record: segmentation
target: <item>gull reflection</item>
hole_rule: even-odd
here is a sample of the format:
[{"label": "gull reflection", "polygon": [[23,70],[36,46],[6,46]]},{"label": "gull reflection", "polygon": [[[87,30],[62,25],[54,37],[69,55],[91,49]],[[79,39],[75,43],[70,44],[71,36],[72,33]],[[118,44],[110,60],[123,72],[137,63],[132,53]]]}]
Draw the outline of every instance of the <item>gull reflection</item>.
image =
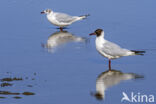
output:
[{"label": "gull reflection", "polygon": [[106,71],[100,74],[98,77],[96,81],[96,93],[94,94],[97,99],[100,100],[104,99],[105,95],[105,93],[106,89],[110,87],[119,83],[121,82],[119,81],[128,80],[140,78],[144,78],[143,77],[142,75],[138,75],[133,73],[124,73],[118,70],[112,70],[110,71]]},{"label": "gull reflection", "polygon": [[58,48],[58,47],[63,45],[64,44],[71,42],[86,42],[86,39],[85,38],[76,36],[71,33],[70,33],[67,31],[60,31],[56,32],[50,35],[47,41],[47,44],[43,46],[49,49],[47,50],[50,52],[55,52],[56,48]]}]

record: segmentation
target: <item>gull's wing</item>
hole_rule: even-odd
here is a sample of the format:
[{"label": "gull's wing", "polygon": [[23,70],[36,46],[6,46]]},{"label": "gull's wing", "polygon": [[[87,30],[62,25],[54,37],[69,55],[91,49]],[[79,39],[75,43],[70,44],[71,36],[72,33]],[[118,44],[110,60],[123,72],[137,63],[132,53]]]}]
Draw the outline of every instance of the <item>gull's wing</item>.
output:
[{"label": "gull's wing", "polygon": [[130,53],[132,52],[126,49],[122,48],[118,45],[109,41],[106,41],[103,45],[102,52],[106,53],[107,54],[115,57],[116,56],[120,56],[118,57],[123,56],[125,56],[129,54]]},{"label": "gull's wing", "polygon": [[59,22],[66,23],[70,23],[76,20],[76,17],[75,16],[71,16],[63,13],[56,13],[55,16],[57,21]]}]

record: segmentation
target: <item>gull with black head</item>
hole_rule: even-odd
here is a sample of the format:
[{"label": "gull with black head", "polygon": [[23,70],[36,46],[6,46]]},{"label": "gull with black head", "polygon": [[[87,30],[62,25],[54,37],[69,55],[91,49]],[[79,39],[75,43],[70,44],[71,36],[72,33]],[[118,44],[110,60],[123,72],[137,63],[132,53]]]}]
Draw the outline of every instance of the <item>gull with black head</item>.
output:
[{"label": "gull with black head", "polygon": [[104,31],[101,29],[97,29],[95,32],[90,34],[91,35],[96,35],[96,39],[95,42],[97,51],[103,56],[109,59],[109,70],[111,70],[111,60],[114,59],[121,58],[119,57],[125,56],[140,55],[145,55],[142,53],[145,53],[145,51],[142,51],[130,50],[122,48],[118,45],[114,43],[107,40],[105,40],[104,35]]}]

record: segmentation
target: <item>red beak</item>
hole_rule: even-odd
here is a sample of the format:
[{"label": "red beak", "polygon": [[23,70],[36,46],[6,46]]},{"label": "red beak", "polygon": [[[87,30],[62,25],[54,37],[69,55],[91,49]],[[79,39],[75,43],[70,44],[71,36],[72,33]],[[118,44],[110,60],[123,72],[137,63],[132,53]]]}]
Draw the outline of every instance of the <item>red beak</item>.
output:
[{"label": "red beak", "polygon": [[92,36],[90,35],[97,35],[94,33],[92,33],[88,35]]},{"label": "red beak", "polygon": [[46,13],[42,11],[41,14],[42,14]]}]

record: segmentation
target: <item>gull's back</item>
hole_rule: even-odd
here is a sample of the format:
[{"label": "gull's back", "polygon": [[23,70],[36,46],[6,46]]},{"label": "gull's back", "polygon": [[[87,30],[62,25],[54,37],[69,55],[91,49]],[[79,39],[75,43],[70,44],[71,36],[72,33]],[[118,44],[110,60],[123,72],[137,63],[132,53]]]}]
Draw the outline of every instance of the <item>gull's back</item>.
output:
[{"label": "gull's back", "polygon": [[57,21],[64,23],[71,23],[76,20],[76,17],[75,16],[71,16],[67,14],[63,13],[55,12],[55,17]]},{"label": "gull's back", "polygon": [[122,48],[118,45],[112,42],[105,40],[105,41],[102,46],[100,50],[100,53],[106,57],[107,57],[111,59],[118,58],[122,56],[127,56],[132,54],[132,52],[126,49]]}]

